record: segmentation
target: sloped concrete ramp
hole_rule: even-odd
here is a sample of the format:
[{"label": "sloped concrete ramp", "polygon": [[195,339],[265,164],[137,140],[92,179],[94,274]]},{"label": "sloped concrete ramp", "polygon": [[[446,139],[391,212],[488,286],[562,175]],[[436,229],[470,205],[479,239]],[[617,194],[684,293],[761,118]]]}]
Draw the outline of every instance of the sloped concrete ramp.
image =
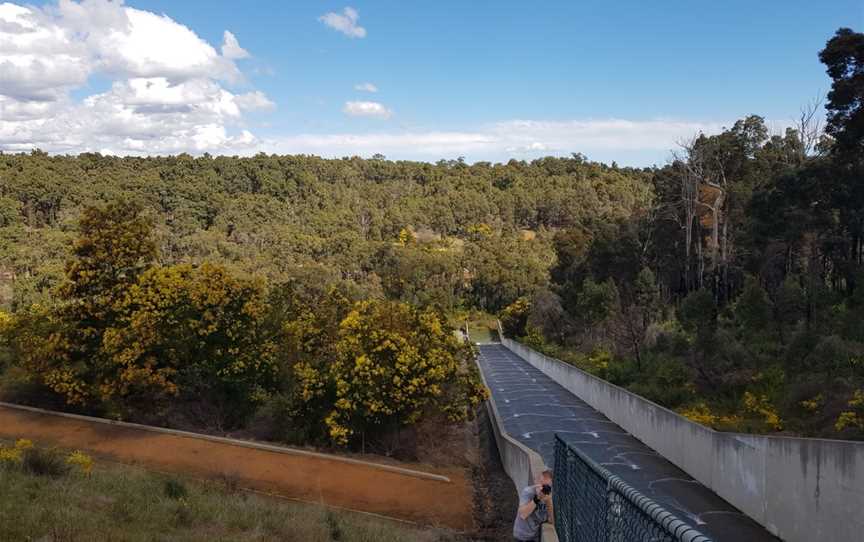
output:
[{"label": "sloped concrete ramp", "polygon": [[500,344],[479,344],[480,354],[479,364],[489,386],[503,426],[510,436],[539,453],[550,468],[554,463],[554,437],[556,433],[579,450],[690,525],[719,542],[777,542],[777,538],[704,486],[518,356]]}]

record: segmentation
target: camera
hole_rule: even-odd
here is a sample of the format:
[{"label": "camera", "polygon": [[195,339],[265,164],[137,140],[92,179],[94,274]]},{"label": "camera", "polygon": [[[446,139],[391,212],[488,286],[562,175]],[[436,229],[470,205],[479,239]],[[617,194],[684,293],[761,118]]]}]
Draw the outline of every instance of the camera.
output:
[{"label": "camera", "polygon": [[548,495],[550,494],[552,489],[550,485],[546,484],[543,484],[541,490],[544,495]]}]

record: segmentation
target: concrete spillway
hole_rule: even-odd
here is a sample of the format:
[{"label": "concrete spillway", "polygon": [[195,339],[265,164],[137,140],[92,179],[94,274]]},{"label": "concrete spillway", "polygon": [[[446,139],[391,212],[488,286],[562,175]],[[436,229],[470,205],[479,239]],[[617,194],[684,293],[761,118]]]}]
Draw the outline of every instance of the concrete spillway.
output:
[{"label": "concrete spillway", "polygon": [[513,438],[539,453],[549,467],[554,464],[554,438],[556,434],[645,495],[716,541],[745,542],[778,541],[773,535],[677,467],[505,347],[497,344],[480,345],[479,365],[489,386],[504,430]]}]

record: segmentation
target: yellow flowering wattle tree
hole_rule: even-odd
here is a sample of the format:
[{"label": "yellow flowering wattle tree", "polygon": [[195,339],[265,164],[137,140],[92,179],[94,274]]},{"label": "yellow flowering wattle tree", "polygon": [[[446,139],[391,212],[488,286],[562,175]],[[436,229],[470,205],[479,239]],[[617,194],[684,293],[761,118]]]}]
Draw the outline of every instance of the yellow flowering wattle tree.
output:
[{"label": "yellow flowering wattle tree", "polygon": [[113,368],[110,379],[105,379],[99,387],[102,399],[136,396],[146,402],[167,395],[177,395],[181,390],[189,398],[200,398],[229,418],[241,419],[254,404],[256,397],[263,397],[273,387],[277,374],[273,344],[264,325],[269,309],[266,290],[262,282],[235,277],[222,267],[206,263],[196,267],[188,264],[153,268],[142,274],[137,283],[130,288],[120,306],[122,315],[117,326],[106,330],[102,347]]},{"label": "yellow flowering wattle tree", "polygon": [[334,442],[343,445],[349,443],[353,437],[413,424],[432,411],[444,413],[453,422],[465,420],[473,414],[473,408],[485,399],[487,392],[479,380],[473,360],[474,353],[471,347],[457,341],[438,314],[431,310],[422,311],[403,303],[375,300],[358,302],[340,325],[335,355],[329,364],[316,368],[308,364],[297,367],[303,391],[311,397],[329,392],[334,402],[324,421]]},{"label": "yellow flowering wattle tree", "polygon": [[199,265],[154,266],[156,254],[152,225],[140,215],[138,207],[122,204],[85,210],[80,226],[80,237],[73,248],[64,283],[56,289],[52,305],[33,306],[0,323],[6,331],[16,362],[33,382],[40,384],[71,405],[121,415],[134,411],[152,413],[165,399],[178,396],[184,401],[207,405],[210,416],[223,414],[217,424],[241,419],[273,388],[277,373],[271,332],[265,330],[270,308],[263,282],[235,276],[222,267],[206,263]]},{"label": "yellow flowering wattle tree", "polygon": [[8,362],[9,354],[8,350],[10,333],[14,325],[14,320],[12,316],[0,309],[0,371],[3,371]]},{"label": "yellow flowering wattle tree", "polygon": [[83,212],[79,225],[79,236],[72,249],[72,256],[66,264],[66,279],[55,291],[56,304],[49,307],[34,306],[16,315],[9,336],[18,363],[32,378],[63,398],[69,405],[86,405],[97,395],[100,382],[111,378],[112,364],[103,354],[102,341],[105,331],[117,323],[119,302],[141,273],[155,260],[157,252],[150,221],[141,215],[140,208],[133,204],[117,203],[102,208],[90,207]]},{"label": "yellow flowering wattle tree", "polygon": [[475,368],[473,348],[458,341],[435,308],[422,310],[405,303],[375,299],[353,303],[358,296],[349,289],[314,282],[290,281],[267,288],[264,282],[210,263],[158,265],[152,227],[133,206],[120,204],[85,211],[65,280],[48,304],[18,311],[12,319],[0,314],[1,335],[9,338],[13,358],[47,402],[61,400],[82,410],[145,421],[169,419],[222,430],[242,426],[261,410],[282,425],[279,433],[300,436],[302,442],[328,440],[343,446],[356,440],[390,435],[432,413],[456,422],[466,419],[487,395]]}]

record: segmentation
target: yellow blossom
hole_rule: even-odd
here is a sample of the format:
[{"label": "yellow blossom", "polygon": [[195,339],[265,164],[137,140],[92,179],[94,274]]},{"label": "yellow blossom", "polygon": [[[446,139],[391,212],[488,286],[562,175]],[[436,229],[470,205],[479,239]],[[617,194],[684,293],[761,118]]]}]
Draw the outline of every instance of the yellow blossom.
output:
[{"label": "yellow blossom", "polygon": [[69,455],[66,460],[66,463],[73,466],[78,467],[81,473],[88,476],[91,474],[93,466],[93,461],[91,457],[80,451],[76,450]]}]

